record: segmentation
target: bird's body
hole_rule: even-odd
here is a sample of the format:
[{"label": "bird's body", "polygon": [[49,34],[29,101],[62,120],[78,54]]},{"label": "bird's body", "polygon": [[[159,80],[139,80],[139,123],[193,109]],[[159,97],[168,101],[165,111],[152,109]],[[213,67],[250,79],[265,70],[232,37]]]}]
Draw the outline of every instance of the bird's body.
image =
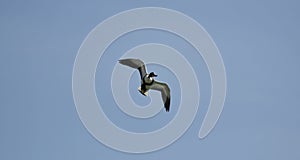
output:
[{"label": "bird's body", "polygon": [[121,59],[123,60],[119,60],[119,63],[139,70],[141,81],[141,85],[138,89],[141,94],[145,96],[148,96],[148,91],[151,89],[156,90],[161,92],[162,97],[166,111],[168,112],[170,107],[170,90],[167,84],[165,83],[155,81],[153,77],[157,77],[158,76],[154,74],[154,72],[147,74],[146,70],[145,65],[141,60],[137,59]]},{"label": "bird's body", "polygon": [[142,78],[141,83],[141,85],[138,89],[142,95],[143,94],[144,96],[148,96],[148,90],[151,89],[151,85],[154,83],[154,79],[148,74],[147,74]]}]

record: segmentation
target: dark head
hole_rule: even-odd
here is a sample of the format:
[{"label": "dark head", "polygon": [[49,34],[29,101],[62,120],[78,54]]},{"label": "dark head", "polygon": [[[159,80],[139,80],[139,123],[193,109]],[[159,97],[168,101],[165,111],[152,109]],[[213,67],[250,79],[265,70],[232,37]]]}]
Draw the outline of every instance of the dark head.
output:
[{"label": "dark head", "polygon": [[154,72],[151,72],[148,77],[157,77],[157,74],[156,76]]}]

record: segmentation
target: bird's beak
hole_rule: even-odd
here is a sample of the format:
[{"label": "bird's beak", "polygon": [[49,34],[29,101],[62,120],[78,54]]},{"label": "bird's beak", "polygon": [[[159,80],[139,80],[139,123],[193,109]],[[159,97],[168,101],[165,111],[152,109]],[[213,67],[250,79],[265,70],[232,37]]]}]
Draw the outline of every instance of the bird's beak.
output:
[{"label": "bird's beak", "polygon": [[153,77],[157,77],[159,75],[155,75],[154,73]]}]

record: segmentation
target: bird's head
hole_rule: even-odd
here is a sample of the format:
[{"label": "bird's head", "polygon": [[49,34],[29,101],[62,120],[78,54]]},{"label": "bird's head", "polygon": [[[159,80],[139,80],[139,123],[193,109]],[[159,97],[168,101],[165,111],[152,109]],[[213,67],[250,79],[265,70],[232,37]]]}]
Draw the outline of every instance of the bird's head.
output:
[{"label": "bird's head", "polygon": [[157,77],[157,75],[153,72],[151,72],[148,77],[150,78],[151,77]]}]

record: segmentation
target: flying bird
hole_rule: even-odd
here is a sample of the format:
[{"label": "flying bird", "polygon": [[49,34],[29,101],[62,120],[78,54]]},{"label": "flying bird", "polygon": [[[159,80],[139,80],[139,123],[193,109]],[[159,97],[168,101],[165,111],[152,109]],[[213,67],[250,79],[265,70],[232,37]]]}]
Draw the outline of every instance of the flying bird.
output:
[{"label": "flying bird", "polygon": [[141,94],[145,96],[148,96],[148,90],[153,89],[161,92],[162,99],[164,103],[164,104],[165,109],[168,113],[170,109],[170,89],[166,83],[159,82],[154,80],[155,79],[153,78],[158,76],[153,72],[149,72],[151,73],[147,74],[146,69],[144,62],[138,59],[123,59],[119,60],[119,63],[125,65],[139,70],[141,81],[141,85],[138,89]]}]

